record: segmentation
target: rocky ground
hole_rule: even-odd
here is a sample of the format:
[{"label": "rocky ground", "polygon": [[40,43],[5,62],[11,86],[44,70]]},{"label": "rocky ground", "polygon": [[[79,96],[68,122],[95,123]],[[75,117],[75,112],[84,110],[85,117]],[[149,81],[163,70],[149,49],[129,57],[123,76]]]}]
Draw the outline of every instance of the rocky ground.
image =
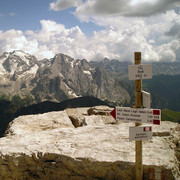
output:
[{"label": "rocky ground", "polygon": [[[117,180],[131,180],[135,179],[135,143],[129,141],[129,127],[134,125],[134,123],[128,123],[116,122],[109,114],[112,109],[106,106],[96,106],[98,107],[68,109],[61,111],[45,113],[44,114],[20,116],[10,123],[4,138],[0,138],[0,179],[6,180],[13,179],[23,180],[26,179],[61,180],[97,180],[102,179]],[[159,180],[167,180],[180,179],[180,127],[178,123],[162,122],[160,126],[153,125],[153,140],[143,141],[143,169],[144,179]]]}]

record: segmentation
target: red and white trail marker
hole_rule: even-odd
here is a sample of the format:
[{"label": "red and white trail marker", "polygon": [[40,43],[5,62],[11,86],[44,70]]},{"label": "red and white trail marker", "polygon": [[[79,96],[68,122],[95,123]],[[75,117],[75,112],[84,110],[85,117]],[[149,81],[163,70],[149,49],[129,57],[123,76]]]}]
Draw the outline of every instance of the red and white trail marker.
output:
[{"label": "red and white trail marker", "polygon": [[142,109],[138,108],[122,107],[116,107],[110,114],[118,121],[134,122],[137,123],[146,123],[160,125],[161,119],[161,110],[157,109]]},{"label": "red and white trail marker", "polygon": [[129,130],[129,140],[132,141],[147,140],[152,139],[152,133],[153,135],[152,131],[152,127],[150,126],[138,126],[134,127],[130,127]]}]

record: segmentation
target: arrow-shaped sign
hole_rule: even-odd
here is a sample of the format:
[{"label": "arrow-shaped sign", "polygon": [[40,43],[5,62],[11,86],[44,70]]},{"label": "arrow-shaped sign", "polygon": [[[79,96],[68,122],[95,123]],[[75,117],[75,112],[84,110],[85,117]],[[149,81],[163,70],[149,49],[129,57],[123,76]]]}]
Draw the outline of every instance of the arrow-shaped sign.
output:
[{"label": "arrow-shaped sign", "polygon": [[160,125],[161,117],[161,111],[158,109],[142,109],[138,108],[122,107],[115,107],[111,113],[110,113],[114,119],[122,121],[131,122],[144,123],[148,123],[153,124]]},{"label": "arrow-shaped sign", "polygon": [[116,108],[114,108],[112,112],[111,110],[111,113],[110,113],[115,120],[116,120]]}]

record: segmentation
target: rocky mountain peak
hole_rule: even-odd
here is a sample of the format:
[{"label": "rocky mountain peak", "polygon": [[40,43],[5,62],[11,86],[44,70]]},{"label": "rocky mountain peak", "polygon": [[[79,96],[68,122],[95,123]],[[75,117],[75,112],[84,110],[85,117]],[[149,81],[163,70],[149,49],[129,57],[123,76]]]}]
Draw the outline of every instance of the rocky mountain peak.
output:
[{"label": "rocky mountain peak", "polygon": [[20,74],[31,69],[35,64],[39,64],[38,63],[37,59],[33,56],[20,50],[16,50],[12,52],[7,53],[9,52],[4,53],[1,57],[0,55],[1,66],[4,70],[4,72],[11,74],[17,73]]}]

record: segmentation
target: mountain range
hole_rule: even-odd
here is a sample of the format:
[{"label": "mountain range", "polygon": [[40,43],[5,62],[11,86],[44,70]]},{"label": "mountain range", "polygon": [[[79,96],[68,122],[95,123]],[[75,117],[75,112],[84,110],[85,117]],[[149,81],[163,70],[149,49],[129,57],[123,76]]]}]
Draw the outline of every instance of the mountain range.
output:
[{"label": "mountain range", "polygon": [[49,59],[37,60],[36,57],[21,51],[14,51],[10,53],[4,52],[0,57],[0,92],[11,95],[11,96],[15,95],[24,96],[29,93],[35,100],[35,102],[47,101],[60,101],[72,98],[84,96],[93,96],[106,101],[120,104],[125,101],[130,102],[130,97],[129,92],[118,83],[115,78],[110,75],[104,68],[100,67],[93,67],[86,59],[80,60],[76,60],[66,55],[60,53],[54,56],[56,57]]},{"label": "mountain range", "polygon": [[[11,96],[17,95],[21,97],[29,95],[34,99],[34,103],[37,103],[45,101],[49,101],[60,102],[64,100],[80,97],[91,96],[98,98],[112,105],[129,105],[133,103],[134,99],[134,81],[128,81],[128,65],[132,64],[129,62],[121,62],[117,60],[110,60],[105,58],[101,61],[92,61],[88,62],[86,59],[78,60],[80,59],[75,59],[67,55],[60,53],[49,59],[39,60],[34,56],[19,50],[3,53],[0,57],[0,95],[5,94]],[[160,108],[168,108],[169,104],[172,110],[176,110],[180,109],[178,102],[173,106],[173,99],[177,99],[177,95],[179,97],[180,88],[175,79],[179,78],[180,70],[180,62],[169,63],[157,62],[152,64],[153,66],[153,79],[145,81],[145,90],[150,91],[153,97],[152,102],[153,107]],[[166,80],[169,76],[174,78],[174,80],[166,84]],[[163,84],[163,86],[159,86],[156,88],[157,84]],[[169,99],[169,92],[173,98]],[[162,87],[162,93],[160,92]]]},{"label": "mountain range", "polygon": [[[107,58],[105,58],[101,61],[92,61],[89,63],[95,67],[102,67],[112,75],[117,78],[121,79],[126,78],[124,79],[128,79],[128,65],[132,65],[132,63],[127,61],[121,62],[117,60],[113,59],[111,60]],[[152,70],[153,76],[162,75],[176,75],[180,74],[180,62],[176,62],[178,61],[174,62],[153,62],[152,65]],[[147,62],[143,62],[143,60],[142,59],[142,64],[147,64]]]}]

